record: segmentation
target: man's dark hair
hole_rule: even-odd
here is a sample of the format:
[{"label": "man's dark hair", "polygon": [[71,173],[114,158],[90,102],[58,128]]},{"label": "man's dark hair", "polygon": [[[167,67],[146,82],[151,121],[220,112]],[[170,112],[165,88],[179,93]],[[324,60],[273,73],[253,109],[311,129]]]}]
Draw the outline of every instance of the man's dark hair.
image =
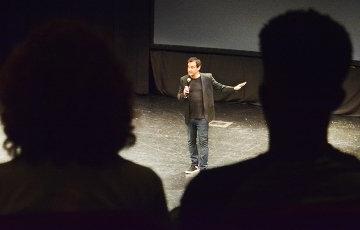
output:
[{"label": "man's dark hair", "polygon": [[123,69],[117,60],[108,43],[97,33],[93,31],[87,26],[80,23],[68,21],[56,21],[40,27],[31,33],[27,40],[22,44],[10,55],[2,69],[0,79],[0,96],[1,118],[7,138],[4,144],[10,155],[18,155],[32,159],[90,160],[108,159],[115,157],[120,149],[135,142],[135,137],[132,132],[132,88],[130,82],[125,78]]},{"label": "man's dark hair", "polygon": [[196,66],[198,67],[201,66],[201,60],[196,57],[191,57],[188,59],[188,63],[191,62],[196,62]]}]

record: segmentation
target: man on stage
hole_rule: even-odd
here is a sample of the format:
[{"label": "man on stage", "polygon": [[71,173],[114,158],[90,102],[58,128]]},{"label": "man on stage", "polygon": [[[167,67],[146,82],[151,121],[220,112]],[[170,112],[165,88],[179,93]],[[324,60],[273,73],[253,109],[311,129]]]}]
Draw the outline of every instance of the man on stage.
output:
[{"label": "man on stage", "polygon": [[[180,78],[180,84],[177,96],[178,100],[183,102],[185,106],[184,114],[188,132],[188,144],[191,161],[191,165],[189,169],[184,172],[188,174],[206,169],[208,165],[208,134],[209,122],[214,119],[215,112],[214,105],[213,88],[221,92],[231,92],[240,90],[247,82],[240,83],[234,87],[224,85],[216,81],[213,77],[211,73],[200,73],[201,64],[201,60],[195,57],[188,58],[188,66],[187,68],[188,74]],[[199,143],[199,148],[198,150],[196,140],[198,136]]]}]

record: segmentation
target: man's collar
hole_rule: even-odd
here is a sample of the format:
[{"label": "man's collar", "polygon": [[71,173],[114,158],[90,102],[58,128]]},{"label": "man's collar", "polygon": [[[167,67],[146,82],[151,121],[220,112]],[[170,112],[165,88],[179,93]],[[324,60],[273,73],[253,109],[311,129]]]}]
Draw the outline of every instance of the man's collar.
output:
[{"label": "man's collar", "polygon": [[198,77],[194,78],[190,76],[192,80],[193,78],[194,80],[201,77],[201,74],[200,71]]}]

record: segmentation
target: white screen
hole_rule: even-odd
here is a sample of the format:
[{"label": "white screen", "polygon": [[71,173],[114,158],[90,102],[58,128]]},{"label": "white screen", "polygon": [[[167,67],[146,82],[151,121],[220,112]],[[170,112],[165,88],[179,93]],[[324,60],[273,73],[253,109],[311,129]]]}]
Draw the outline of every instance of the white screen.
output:
[{"label": "white screen", "polygon": [[290,9],[306,9],[310,7],[322,13],[328,14],[334,19],[344,25],[350,34],[353,45],[353,60],[360,60],[360,1],[356,0],[339,1],[331,0],[274,0],[270,1],[262,0],[155,0],[154,11],[154,44],[174,45],[226,49],[248,51],[259,51],[258,46],[258,34],[265,23],[271,18]]}]

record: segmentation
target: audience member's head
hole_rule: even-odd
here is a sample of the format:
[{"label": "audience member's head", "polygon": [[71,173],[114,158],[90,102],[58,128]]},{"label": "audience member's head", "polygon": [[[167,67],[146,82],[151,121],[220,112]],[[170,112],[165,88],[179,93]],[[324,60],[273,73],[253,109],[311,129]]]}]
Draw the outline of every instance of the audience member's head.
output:
[{"label": "audience member's head", "polygon": [[1,118],[7,138],[4,144],[9,153],[16,157],[18,155],[35,160],[51,159],[66,160],[94,161],[113,158],[121,148],[134,143],[135,138],[132,132],[132,102],[131,98],[132,88],[109,45],[104,38],[81,23],[66,21],[59,21],[50,23],[35,30],[30,34],[26,41],[15,50],[7,60],[1,72],[0,87]]},{"label": "audience member's head", "polygon": [[261,97],[266,117],[270,124],[270,130],[273,125],[287,127],[286,121],[291,122],[291,118],[301,117],[304,119],[298,122],[299,125],[316,123],[321,120],[323,126],[327,126],[327,119],[332,111],[340,105],[344,97],[344,92],[342,88],[342,84],[347,75],[352,55],[352,45],[345,28],[327,16],[310,9],[306,10],[289,11],[270,20],[260,32],[260,46],[262,54],[264,71],[264,81],[260,89]]},{"label": "audience member's head", "polygon": [[[313,10],[295,10],[275,17],[261,30],[260,39],[264,71],[264,77],[260,91],[264,112],[269,128],[269,149],[265,154],[227,166],[212,169],[200,174],[190,182],[183,196],[179,213],[181,229],[203,228],[208,226],[212,228],[244,229],[333,229],[337,225],[344,229],[357,221],[360,184],[360,167],[359,160],[352,156],[339,151],[327,143],[327,129],[330,113],[342,102],[344,95],[342,84],[346,77],[351,59],[352,48],[349,36],[344,28],[328,16],[322,15]],[[197,204],[200,199],[202,204]]]}]

